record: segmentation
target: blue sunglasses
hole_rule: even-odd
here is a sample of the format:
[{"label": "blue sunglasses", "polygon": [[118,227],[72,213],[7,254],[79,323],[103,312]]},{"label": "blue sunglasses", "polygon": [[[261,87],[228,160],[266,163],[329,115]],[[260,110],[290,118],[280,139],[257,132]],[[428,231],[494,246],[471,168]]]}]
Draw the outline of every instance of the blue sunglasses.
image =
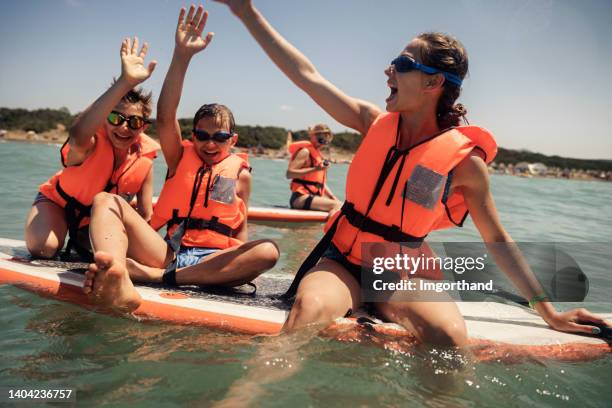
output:
[{"label": "blue sunglasses", "polygon": [[216,143],[221,144],[226,142],[233,136],[231,133],[219,131],[211,135],[207,132],[203,130],[197,129],[193,129],[193,133],[195,138],[199,141],[204,142],[211,140]]},{"label": "blue sunglasses", "polygon": [[434,74],[439,73],[443,75],[447,81],[459,87],[462,85],[462,79],[458,75],[450,73],[425,65],[419,63],[410,57],[405,55],[400,55],[391,62],[397,72],[402,73],[409,72],[414,70],[418,70],[423,72],[427,74]]}]

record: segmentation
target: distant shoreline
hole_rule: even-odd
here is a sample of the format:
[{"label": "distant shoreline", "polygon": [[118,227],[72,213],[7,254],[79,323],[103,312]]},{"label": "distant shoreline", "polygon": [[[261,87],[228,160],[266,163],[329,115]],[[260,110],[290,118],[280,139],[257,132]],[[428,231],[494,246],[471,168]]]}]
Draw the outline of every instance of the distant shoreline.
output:
[{"label": "distant shoreline", "polygon": [[[612,171],[605,172],[594,170],[550,168],[543,167],[538,163],[517,163],[516,165],[493,162],[489,167],[489,172],[493,174],[517,176],[523,178],[543,178],[594,181],[612,181]],[[0,134],[0,140],[37,144],[50,144],[61,145],[66,141],[68,134],[64,129],[55,129],[40,133],[10,130]],[[252,157],[260,157],[272,159],[288,160],[289,156],[285,149],[257,148],[236,147],[236,151],[248,153]],[[327,154],[333,163],[350,163],[353,156],[352,152],[332,148]]]},{"label": "distant shoreline", "polygon": [[[39,133],[10,130],[0,136],[0,140],[10,141],[34,144],[54,144],[60,146],[67,140],[68,134],[66,131],[54,130]],[[237,147],[234,149],[238,152],[248,153],[251,157],[263,157],[273,159],[287,159],[288,161],[289,156],[285,149],[275,149],[259,147],[253,147],[249,148],[243,147]],[[354,153],[333,148],[327,155],[333,163],[343,163],[350,164]]]}]

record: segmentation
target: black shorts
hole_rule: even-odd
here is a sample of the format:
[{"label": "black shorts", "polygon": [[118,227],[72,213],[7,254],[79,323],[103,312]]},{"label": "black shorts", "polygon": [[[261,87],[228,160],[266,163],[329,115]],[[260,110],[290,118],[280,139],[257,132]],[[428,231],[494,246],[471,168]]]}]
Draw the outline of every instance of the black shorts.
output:
[{"label": "black shorts", "polygon": [[[298,192],[293,192],[290,198],[289,203],[291,208],[295,209],[294,204],[295,200],[305,195]],[[314,198],[314,195],[310,194],[306,196],[309,197],[305,200],[304,205],[301,209],[305,210],[309,210],[311,209],[311,205]]]},{"label": "black shorts", "polygon": [[356,279],[360,286],[362,285],[361,278],[361,266],[353,263],[348,260],[332,242],[322,255],[322,259],[324,257],[339,263]]},{"label": "black shorts", "polygon": [[39,203],[46,202],[54,203],[55,204],[54,202],[42,193],[39,191],[35,197],[33,204],[32,202],[32,206],[33,206]]}]

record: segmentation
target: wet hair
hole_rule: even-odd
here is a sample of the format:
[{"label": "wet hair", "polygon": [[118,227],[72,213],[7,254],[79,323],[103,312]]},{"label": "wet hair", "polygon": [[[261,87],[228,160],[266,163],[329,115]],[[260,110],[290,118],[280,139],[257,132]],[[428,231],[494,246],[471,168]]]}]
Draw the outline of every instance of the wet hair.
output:
[{"label": "wet hair", "polygon": [[[463,45],[458,40],[451,36],[440,32],[428,32],[420,34],[416,38],[421,41],[420,52],[421,63],[457,75],[463,80],[468,73],[468,58],[467,53]],[[454,104],[461,94],[461,87],[451,83],[445,79],[443,86],[443,91],[438,102],[436,111],[438,126],[443,129],[459,125],[461,117],[467,122],[465,116],[468,110],[461,104]]]},{"label": "wet hair", "polygon": [[233,114],[230,109],[226,106],[221,104],[214,103],[210,104],[206,104],[201,106],[198,110],[194,116],[193,121],[194,130],[199,120],[203,118],[214,118],[223,121],[227,121],[229,125],[229,130],[231,134],[235,133],[235,122]]},{"label": "wet hair", "polygon": [[[133,104],[140,104],[142,108],[143,115],[146,119],[151,115],[153,98],[152,97],[152,92],[145,92],[142,87],[132,89],[126,94],[122,97],[120,103]],[[116,78],[113,79],[111,86],[117,82]]]}]

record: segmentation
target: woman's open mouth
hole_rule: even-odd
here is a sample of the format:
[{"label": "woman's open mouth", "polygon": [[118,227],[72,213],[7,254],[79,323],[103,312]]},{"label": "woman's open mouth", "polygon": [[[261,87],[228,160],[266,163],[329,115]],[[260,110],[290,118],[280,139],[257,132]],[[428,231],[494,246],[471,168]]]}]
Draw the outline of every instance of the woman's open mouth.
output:
[{"label": "woman's open mouth", "polygon": [[398,89],[397,88],[390,85],[389,84],[390,90],[390,94],[387,98],[386,101],[387,103],[394,99],[397,94]]}]

